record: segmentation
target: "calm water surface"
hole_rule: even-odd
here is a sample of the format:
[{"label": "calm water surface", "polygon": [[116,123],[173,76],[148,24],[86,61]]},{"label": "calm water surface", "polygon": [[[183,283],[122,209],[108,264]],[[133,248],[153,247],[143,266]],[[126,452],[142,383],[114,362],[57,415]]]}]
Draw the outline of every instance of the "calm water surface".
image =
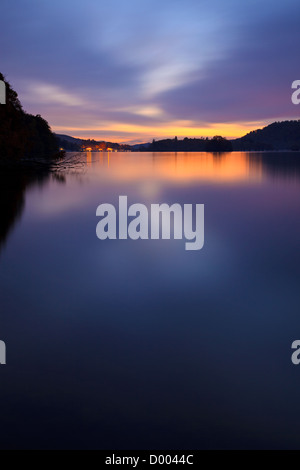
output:
[{"label": "calm water surface", "polygon": [[[7,366],[0,366],[0,448],[192,449],[229,448],[300,448],[300,368],[291,363],[291,343],[300,336],[300,154],[235,153],[222,155],[186,153],[99,153],[82,154],[83,165],[73,170],[42,178],[1,175],[0,315],[0,338],[7,344]],[[105,202],[117,205],[119,195],[127,195],[129,204],[176,203],[205,204],[205,245],[201,251],[184,251],[184,240],[99,240],[96,236],[96,207]]]}]

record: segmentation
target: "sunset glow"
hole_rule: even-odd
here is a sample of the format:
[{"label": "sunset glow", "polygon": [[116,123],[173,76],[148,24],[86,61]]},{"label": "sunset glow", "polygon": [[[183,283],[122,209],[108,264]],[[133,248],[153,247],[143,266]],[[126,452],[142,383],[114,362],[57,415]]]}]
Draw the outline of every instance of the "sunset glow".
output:
[{"label": "sunset glow", "polygon": [[[277,120],[295,119],[299,117],[299,108],[291,103],[291,83],[298,78],[299,69],[293,51],[299,32],[298,18],[299,8],[297,1],[288,0],[284,3],[270,0],[245,2],[229,1],[226,8],[221,0],[210,2],[189,1],[185,3],[158,0],[97,2],[90,0],[74,4],[69,0],[39,3],[38,12],[34,1],[29,0],[21,15],[18,3],[3,0],[0,21],[2,49],[9,52],[1,60],[1,68],[17,92],[24,107],[31,114],[42,114],[55,132],[81,138],[130,143],[150,142],[154,139],[194,137],[221,135],[228,138],[240,137],[250,131],[267,125]],[[14,24],[14,38],[11,40],[11,24]],[[40,21],[31,21],[37,14]]]},{"label": "sunset glow", "polygon": [[164,158],[156,158],[155,153],[139,153],[127,154],[125,160],[123,155],[115,153],[111,155],[107,152],[86,152],[87,164],[89,164],[97,162],[98,166],[92,177],[94,179],[103,178],[103,171],[105,171],[105,179],[112,182],[132,182],[144,181],[149,179],[149,183],[155,179],[156,185],[160,183],[184,184],[196,182],[206,182],[235,183],[246,181],[259,182],[262,175],[262,169],[260,160],[250,163],[250,159],[247,153],[243,152],[229,153],[225,153],[221,155],[215,155],[211,153],[198,153],[197,154],[187,152],[175,153],[170,153],[166,152]]},{"label": "sunset glow", "polygon": [[[172,122],[161,126],[144,126],[131,124],[115,123],[107,123],[98,128],[93,128],[88,130],[84,128],[76,128],[59,126],[54,129],[57,133],[67,133],[71,134],[75,137],[88,139],[100,132],[109,135],[109,139],[115,140],[121,142],[129,141],[136,136],[140,136],[140,141],[148,141],[154,138],[174,138],[174,136],[181,138],[188,137],[192,138],[207,137],[212,137],[216,135],[221,135],[229,139],[239,137],[265,124],[260,122],[235,124],[219,123],[209,125],[206,127],[198,127],[190,122]],[[123,138],[125,133],[128,138]]]}]

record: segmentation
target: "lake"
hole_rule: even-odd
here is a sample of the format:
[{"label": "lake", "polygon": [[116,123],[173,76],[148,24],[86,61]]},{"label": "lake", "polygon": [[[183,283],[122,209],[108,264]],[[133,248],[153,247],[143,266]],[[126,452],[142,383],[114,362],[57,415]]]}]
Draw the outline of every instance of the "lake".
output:
[{"label": "lake", "polygon": [[[300,414],[300,367],[293,365],[291,343],[300,337],[300,153],[114,153],[98,152],[80,155],[80,163],[55,174],[37,178],[31,175],[0,175],[1,189],[0,275],[1,291],[0,339],[6,342],[8,364],[0,367],[0,448],[195,449],[300,448],[299,422]],[[185,251],[184,240],[99,240],[96,236],[96,208],[103,203],[118,205],[119,195],[127,195],[129,203],[205,204],[205,244],[200,251]]]}]

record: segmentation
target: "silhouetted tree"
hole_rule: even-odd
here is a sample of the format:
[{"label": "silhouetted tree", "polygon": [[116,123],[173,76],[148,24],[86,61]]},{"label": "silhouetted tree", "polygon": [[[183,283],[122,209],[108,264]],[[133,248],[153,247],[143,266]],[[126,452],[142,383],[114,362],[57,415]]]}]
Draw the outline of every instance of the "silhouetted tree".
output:
[{"label": "silhouetted tree", "polygon": [[[216,151],[232,151],[231,142],[221,137],[217,137],[211,140],[204,138],[185,138],[182,140],[180,140],[176,137],[173,139],[166,139],[158,141],[153,140],[152,143],[145,147],[139,149],[139,151],[176,152],[193,152]],[[209,150],[206,148],[209,146]]]},{"label": "silhouetted tree", "polygon": [[6,82],[6,105],[0,105],[0,160],[19,160],[23,158],[34,158],[38,157],[47,158],[54,158],[58,153],[58,148],[57,141],[48,124],[40,115],[35,116],[28,114],[23,110],[17,94],[12,88],[0,72],[0,79]]},{"label": "silhouetted tree", "polygon": [[207,140],[205,150],[209,152],[228,152],[232,151],[232,146],[231,142],[221,136],[216,136],[211,139],[212,140]]}]

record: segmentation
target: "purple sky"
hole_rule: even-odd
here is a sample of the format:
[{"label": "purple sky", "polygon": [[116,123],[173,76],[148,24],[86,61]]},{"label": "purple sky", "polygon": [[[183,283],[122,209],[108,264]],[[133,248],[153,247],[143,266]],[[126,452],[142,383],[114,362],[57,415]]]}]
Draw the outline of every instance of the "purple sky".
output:
[{"label": "purple sky", "polygon": [[300,0],[259,0],[211,0],[207,1],[147,0],[65,0],[46,2],[39,0],[1,0],[0,21],[1,71],[18,92],[25,111],[44,116],[55,131],[71,135],[118,141],[147,141],[153,138],[195,136],[221,134],[230,137],[238,136],[276,120],[299,118],[300,107],[291,103],[291,83],[300,78],[299,54],[300,34]]}]

